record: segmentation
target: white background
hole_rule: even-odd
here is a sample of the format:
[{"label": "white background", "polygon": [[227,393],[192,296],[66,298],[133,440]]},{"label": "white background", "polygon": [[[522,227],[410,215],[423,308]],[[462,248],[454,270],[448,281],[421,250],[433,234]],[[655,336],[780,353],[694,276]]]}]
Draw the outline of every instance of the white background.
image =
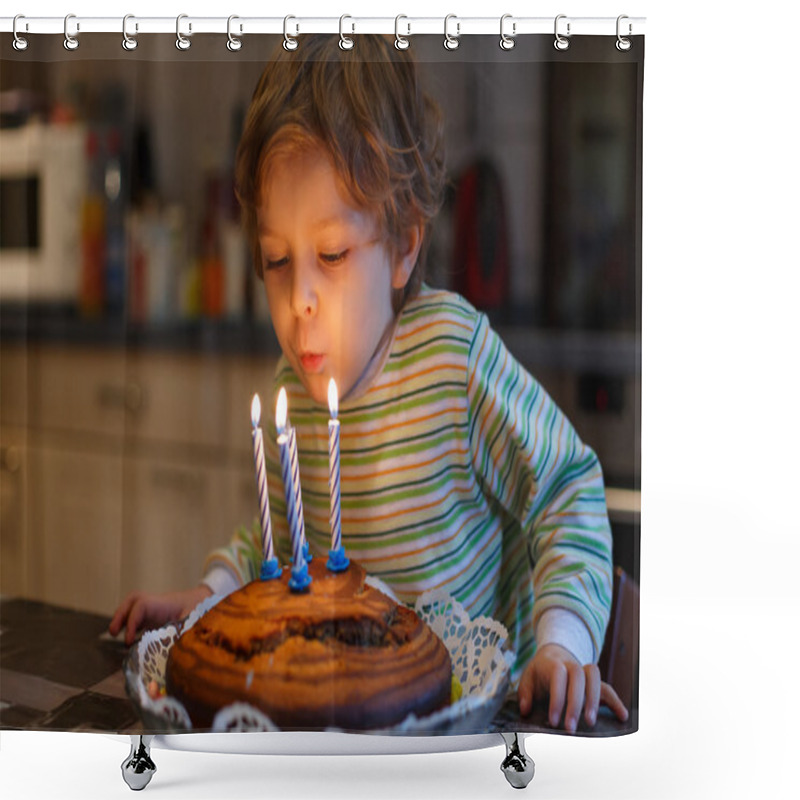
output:
[{"label": "white background", "polygon": [[[228,7],[219,0],[140,0],[125,7],[119,0],[19,0],[3,14],[113,16],[242,15],[355,16],[498,16],[618,16],[647,16],[644,111],[643,490],[640,732],[615,740],[583,740],[560,736],[533,736],[526,741],[538,769],[527,795],[538,798],[621,798],[794,797],[800,728],[796,653],[800,611],[797,566],[800,561],[800,522],[796,508],[800,430],[797,412],[798,276],[798,153],[796,33],[800,21],[796,4],[764,2],[758,4],[625,2],[513,3],[498,8],[483,0],[438,1],[347,0],[346,7],[300,0],[279,4],[240,0]],[[443,798],[509,797],[512,793],[498,769],[504,750],[498,749],[441,755],[374,757],[254,757],[153,751],[159,771],[146,791],[153,798]],[[1,732],[0,737],[0,789],[4,798],[129,798],[118,767],[128,751],[127,740],[90,735]]]}]

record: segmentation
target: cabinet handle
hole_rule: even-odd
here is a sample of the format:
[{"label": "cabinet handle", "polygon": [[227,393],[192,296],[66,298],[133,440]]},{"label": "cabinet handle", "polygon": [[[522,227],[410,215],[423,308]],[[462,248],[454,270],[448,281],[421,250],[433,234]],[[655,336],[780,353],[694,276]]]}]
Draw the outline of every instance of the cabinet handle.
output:
[{"label": "cabinet handle", "polygon": [[19,472],[22,463],[22,459],[20,451],[16,446],[11,445],[0,448],[0,466],[2,470],[12,474]]},{"label": "cabinet handle", "polygon": [[123,409],[132,414],[138,414],[144,406],[144,392],[140,383],[133,381],[122,386],[111,384],[101,384],[96,390],[96,402],[101,408],[110,409]]},{"label": "cabinet handle", "polygon": [[125,407],[128,412],[132,414],[138,414],[142,409],[144,405],[144,392],[142,386],[137,382],[129,382],[125,388]]}]

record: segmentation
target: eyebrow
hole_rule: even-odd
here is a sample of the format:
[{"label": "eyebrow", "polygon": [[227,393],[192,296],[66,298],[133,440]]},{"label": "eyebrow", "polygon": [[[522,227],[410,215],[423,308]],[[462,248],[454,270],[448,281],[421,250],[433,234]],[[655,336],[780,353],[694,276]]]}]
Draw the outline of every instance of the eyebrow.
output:
[{"label": "eyebrow", "polygon": [[[356,224],[355,216],[358,212],[354,210],[340,215],[336,215],[322,218],[312,223],[311,227],[314,232],[319,232],[331,227],[340,226],[349,228]],[[274,232],[266,226],[259,225],[258,230],[259,234],[265,236],[273,235],[279,237],[278,233]]]}]

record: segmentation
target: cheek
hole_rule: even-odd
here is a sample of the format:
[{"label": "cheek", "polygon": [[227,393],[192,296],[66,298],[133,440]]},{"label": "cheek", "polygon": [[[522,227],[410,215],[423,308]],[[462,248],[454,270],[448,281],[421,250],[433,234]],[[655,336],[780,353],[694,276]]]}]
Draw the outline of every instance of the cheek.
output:
[{"label": "cheek", "polygon": [[266,294],[270,315],[274,319],[279,318],[286,304],[283,295],[284,293],[280,281],[272,277],[266,277],[263,282],[263,290]]}]

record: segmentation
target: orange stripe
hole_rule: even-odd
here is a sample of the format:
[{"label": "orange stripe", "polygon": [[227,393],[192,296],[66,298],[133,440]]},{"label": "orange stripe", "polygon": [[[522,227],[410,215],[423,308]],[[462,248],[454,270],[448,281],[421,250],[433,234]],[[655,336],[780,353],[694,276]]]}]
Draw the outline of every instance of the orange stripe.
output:
[{"label": "orange stripe", "polygon": [[465,489],[455,485],[444,497],[438,499],[431,503],[411,508],[403,508],[397,511],[391,512],[385,515],[363,517],[359,517],[354,514],[350,514],[350,519],[360,525],[376,521],[382,521],[391,519],[405,515],[409,515],[434,508],[450,497],[454,493],[464,494],[468,495],[472,492],[470,487]]},{"label": "orange stripe", "polygon": [[[394,469],[383,471],[371,472],[361,475],[354,475],[349,470],[345,481],[348,483],[356,481],[371,480],[378,477],[382,477],[406,471],[419,469],[430,465],[447,456],[456,455],[465,455],[469,452],[468,448],[457,448],[446,451],[426,461],[416,462],[403,466],[399,466]],[[327,473],[324,479],[327,480]]]},{"label": "orange stripe", "polygon": [[444,319],[436,319],[402,334],[398,333],[395,338],[396,341],[404,340],[433,327],[440,326],[446,326],[450,325],[460,327],[469,332],[471,330],[470,326],[454,320]]},{"label": "orange stripe", "polygon": [[466,518],[458,530],[451,537],[444,539],[438,539],[433,543],[421,548],[410,551],[396,552],[389,556],[364,557],[359,555],[357,560],[361,563],[373,563],[394,562],[402,558],[418,555],[431,550],[442,545],[448,544],[458,537],[469,523],[481,515],[481,511],[479,509]]},{"label": "orange stripe", "polygon": [[451,413],[456,413],[460,410],[458,406],[451,406],[451,407],[439,410],[434,413],[415,418],[402,420],[388,425],[382,428],[374,429],[369,432],[369,436],[379,435],[391,431],[410,426],[437,418],[444,414]]},{"label": "orange stripe", "polygon": [[432,373],[450,369],[462,372],[466,372],[466,366],[461,363],[455,363],[451,364],[438,364],[402,378],[396,381],[378,383],[368,389],[367,394],[374,393],[403,384],[407,384],[416,379],[423,377]]}]

